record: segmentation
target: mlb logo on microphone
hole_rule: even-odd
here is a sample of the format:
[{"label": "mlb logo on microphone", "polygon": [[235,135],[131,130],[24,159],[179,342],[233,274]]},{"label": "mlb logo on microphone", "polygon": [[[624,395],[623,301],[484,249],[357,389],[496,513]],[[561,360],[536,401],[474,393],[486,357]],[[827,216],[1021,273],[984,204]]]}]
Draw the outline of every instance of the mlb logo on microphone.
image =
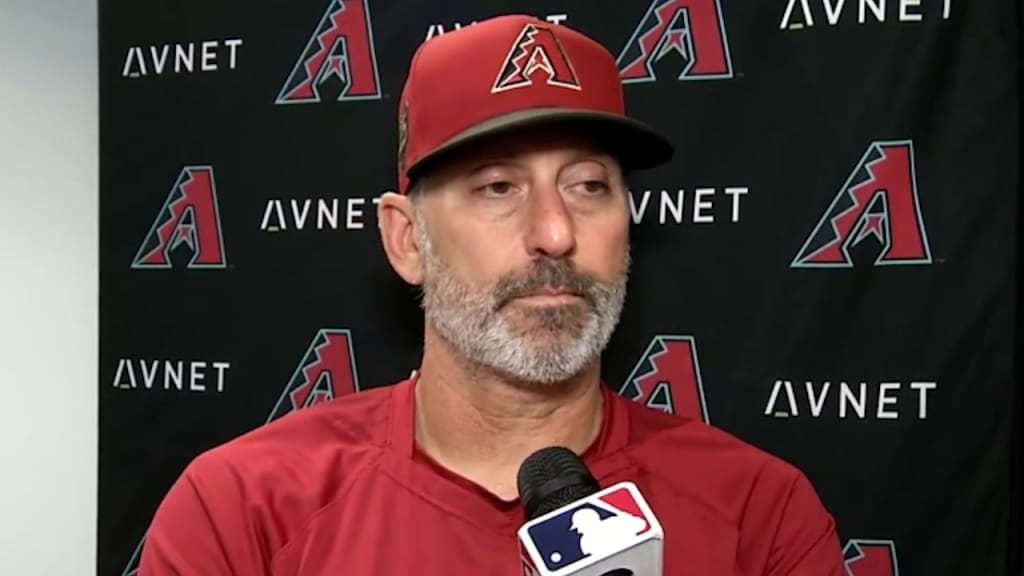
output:
[{"label": "mlb logo on microphone", "polygon": [[621,574],[660,574],[663,536],[662,528],[636,486],[630,482],[622,482],[528,522],[519,530],[519,536],[524,576],[583,576],[607,574],[621,569]]}]

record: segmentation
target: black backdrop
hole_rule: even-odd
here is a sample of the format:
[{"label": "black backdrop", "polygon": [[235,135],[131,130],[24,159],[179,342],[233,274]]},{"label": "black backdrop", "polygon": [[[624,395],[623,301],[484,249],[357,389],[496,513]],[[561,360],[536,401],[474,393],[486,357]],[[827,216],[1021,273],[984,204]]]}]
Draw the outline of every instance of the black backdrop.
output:
[{"label": "black backdrop", "polygon": [[671,134],[679,150],[675,161],[632,180],[634,267],[624,318],[605,358],[606,383],[642,403],[700,417],[795,463],[808,474],[837,520],[851,576],[1023,574],[1014,559],[1022,544],[1013,457],[1020,452],[1015,371],[1020,174],[1020,5],[1014,0],[548,0],[431,2],[426,0],[100,1],[101,241],[99,574],[134,572],[148,522],[167,488],[195,454],[297,408],[406,377],[417,364],[423,325],[412,292],[388,269],[377,236],[373,199],[395,185],[396,103],[412,52],[429,37],[498,13],[524,12],[586,31],[619,58],[630,110]]}]

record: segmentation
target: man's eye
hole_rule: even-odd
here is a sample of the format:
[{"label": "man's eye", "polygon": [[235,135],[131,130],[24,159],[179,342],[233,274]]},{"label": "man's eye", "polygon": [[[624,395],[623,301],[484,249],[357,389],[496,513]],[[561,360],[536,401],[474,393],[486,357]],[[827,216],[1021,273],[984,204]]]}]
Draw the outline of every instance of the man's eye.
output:
[{"label": "man's eye", "polygon": [[598,180],[583,181],[579,186],[582,190],[582,191],[590,195],[606,194],[609,190],[609,186],[606,182]]},{"label": "man's eye", "polygon": [[503,196],[513,192],[513,186],[510,182],[504,181],[496,181],[484,185],[479,190],[490,195]]}]

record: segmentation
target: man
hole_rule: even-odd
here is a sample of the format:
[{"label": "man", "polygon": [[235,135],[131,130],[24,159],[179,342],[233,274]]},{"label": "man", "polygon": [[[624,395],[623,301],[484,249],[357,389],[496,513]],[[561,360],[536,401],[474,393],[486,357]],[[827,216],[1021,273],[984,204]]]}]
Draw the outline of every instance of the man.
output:
[{"label": "man", "polygon": [[571,29],[520,16],[504,16],[440,36],[423,44],[414,56],[399,106],[399,193],[382,197],[377,218],[388,261],[405,282],[422,286],[426,322],[422,362],[412,379],[296,412],[204,454],[191,463],[160,506],[146,539],[140,570],[142,576],[181,574],[513,575],[519,573],[516,531],[525,518],[517,499],[516,474],[525,457],[540,448],[557,445],[576,451],[603,487],[627,479],[639,485],[665,531],[664,573],[709,576],[840,576],[844,571],[834,525],[806,479],[794,468],[704,424],[655,411],[611,393],[600,381],[600,356],[618,320],[623,303],[629,262],[629,209],[624,172],[660,164],[671,158],[672,145],[653,130],[624,116],[622,87],[614,59],[602,46]]}]

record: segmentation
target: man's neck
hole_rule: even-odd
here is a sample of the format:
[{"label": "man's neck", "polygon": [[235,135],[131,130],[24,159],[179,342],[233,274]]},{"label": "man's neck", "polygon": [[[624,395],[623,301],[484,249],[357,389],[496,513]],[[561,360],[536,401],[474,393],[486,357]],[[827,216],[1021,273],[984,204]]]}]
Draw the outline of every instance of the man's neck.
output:
[{"label": "man's neck", "polygon": [[474,482],[504,500],[517,498],[516,475],[523,460],[535,451],[548,446],[560,445],[581,454],[595,439],[601,429],[603,411],[599,367],[596,363],[568,381],[552,384],[530,384],[513,381],[491,371],[469,366],[457,356],[450,346],[428,328],[422,361],[415,390],[415,432],[417,445],[433,459],[446,468]]}]

